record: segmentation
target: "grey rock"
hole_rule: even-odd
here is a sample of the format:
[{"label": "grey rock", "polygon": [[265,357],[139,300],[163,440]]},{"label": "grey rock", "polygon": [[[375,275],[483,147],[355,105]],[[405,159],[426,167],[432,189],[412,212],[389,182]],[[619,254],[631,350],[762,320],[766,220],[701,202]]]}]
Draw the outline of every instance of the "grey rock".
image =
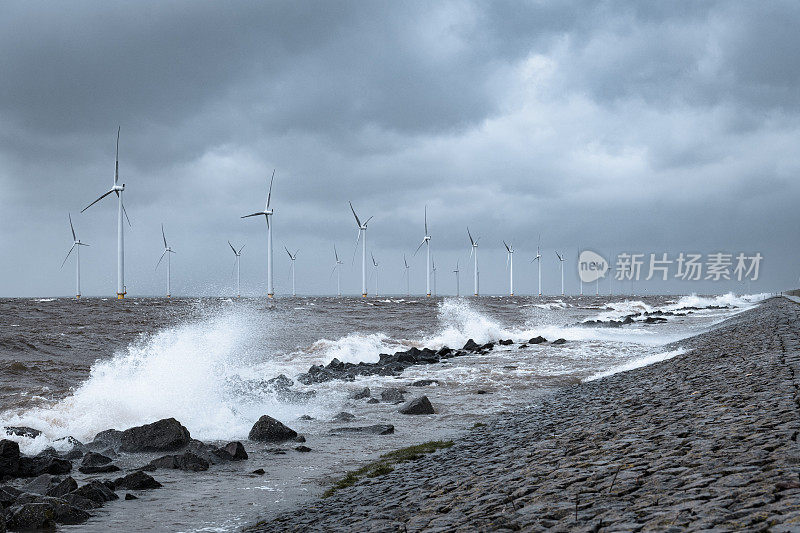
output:
[{"label": "grey rock", "polygon": [[405,403],[399,409],[399,413],[407,415],[435,414],[435,412],[433,407],[427,396],[420,396],[422,397],[415,398]]},{"label": "grey rock", "polygon": [[377,425],[352,427],[341,427],[330,430],[330,433],[335,434],[364,434],[385,435],[394,433],[394,426],[389,424],[375,424]]},{"label": "grey rock", "polygon": [[114,480],[114,484],[117,489],[139,490],[154,489],[162,487],[163,486],[151,476],[144,472],[140,471],[136,471],[123,477]]},{"label": "grey rock", "polygon": [[254,425],[248,436],[249,440],[263,442],[280,442],[292,439],[297,436],[296,432],[277,420],[267,415],[262,415]]},{"label": "grey rock", "polygon": [[177,450],[187,445],[191,439],[189,431],[174,418],[167,418],[153,423],[131,428],[123,431],[120,440],[120,450],[127,452],[153,452]]},{"label": "grey rock", "polygon": [[175,455],[168,455],[157,458],[141,468],[141,470],[152,471],[160,468],[167,469],[172,469],[195,472],[208,470],[209,466],[209,462],[197,455],[191,452],[184,452],[186,453]]}]

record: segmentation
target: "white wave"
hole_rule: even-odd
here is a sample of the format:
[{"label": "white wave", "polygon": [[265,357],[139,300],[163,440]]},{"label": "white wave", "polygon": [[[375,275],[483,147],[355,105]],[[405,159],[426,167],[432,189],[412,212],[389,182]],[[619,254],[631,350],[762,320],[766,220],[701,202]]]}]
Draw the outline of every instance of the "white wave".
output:
[{"label": "white wave", "polygon": [[666,352],[656,354],[633,360],[624,364],[616,366],[588,377],[583,381],[591,381],[599,379],[619,373],[650,365],[658,362],[667,360],[687,352],[682,347],[678,349]]},{"label": "white wave", "polygon": [[319,354],[317,364],[327,364],[335,358],[342,362],[356,364],[360,362],[371,363],[378,362],[380,353],[395,351],[403,346],[401,342],[392,340],[386,335],[382,333],[366,334],[355,332],[335,340],[323,339],[314,342],[304,353]]},{"label": "white wave", "polygon": [[442,328],[431,337],[423,340],[423,345],[434,349],[446,346],[460,348],[470,338],[479,344],[515,336],[513,331],[505,328],[495,321],[475,310],[465,299],[445,298],[439,305],[438,318]]},{"label": "white wave", "polygon": [[34,301],[39,302],[51,302],[56,301],[56,298],[40,298],[42,299],[37,299]]},{"label": "white wave", "polygon": [[562,309],[567,308],[572,306],[559,299],[551,302],[540,303],[538,304],[533,304],[533,306],[549,310],[558,309]]},{"label": "white wave", "polygon": [[[140,339],[107,360],[96,362],[91,368],[89,377],[69,396],[51,406],[35,408],[23,413],[0,413],[0,426],[32,426],[43,431],[46,440],[22,439],[24,453],[34,453],[46,443],[69,434],[81,440],[91,439],[98,432],[109,428],[122,429],[169,417],[175,417],[188,428],[193,437],[205,440],[240,439],[245,438],[254,421],[265,413],[287,423],[303,413],[314,413],[320,406],[281,403],[270,391],[256,388],[243,393],[231,385],[250,378],[256,365],[263,370],[256,373],[262,379],[275,376],[286,370],[287,365],[273,357],[263,360],[263,349],[252,322],[241,310],[227,309],[208,317],[164,329]],[[260,351],[261,360],[257,363],[247,359],[255,351]]]},{"label": "white wave", "polygon": [[753,305],[770,297],[771,295],[767,293],[748,295],[736,295],[732,293],[714,296],[699,296],[695,294],[684,296],[679,299],[674,303],[664,307],[665,310],[677,310],[689,307],[703,308],[718,307],[745,308]]}]

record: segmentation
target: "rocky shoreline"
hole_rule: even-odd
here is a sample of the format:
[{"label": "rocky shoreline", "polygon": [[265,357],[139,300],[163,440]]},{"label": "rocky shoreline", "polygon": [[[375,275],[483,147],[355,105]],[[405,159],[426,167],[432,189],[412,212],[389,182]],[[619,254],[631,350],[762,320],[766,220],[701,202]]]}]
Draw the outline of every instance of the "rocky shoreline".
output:
[{"label": "rocky shoreline", "polygon": [[305,507],[250,527],[249,531],[440,531],[551,530],[636,531],[641,530],[800,531],[800,305],[777,297],[725,321],[710,332],[680,343],[691,351],[661,363],[566,388],[545,397],[528,409],[496,415],[486,426],[477,427],[451,447],[401,465],[386,474],[368,478]]}]

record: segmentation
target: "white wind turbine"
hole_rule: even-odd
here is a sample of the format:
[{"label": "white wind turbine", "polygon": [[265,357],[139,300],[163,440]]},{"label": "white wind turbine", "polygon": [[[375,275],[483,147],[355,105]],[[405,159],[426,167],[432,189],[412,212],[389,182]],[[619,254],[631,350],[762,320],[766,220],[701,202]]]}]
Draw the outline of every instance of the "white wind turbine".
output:
[{"label": "white wind turbine", "polygon": [[562,254],[561,254],[557,251],[556,250],[556,254],[560,263],[561,275],[561,293],[563,297],[565,293],[564,288],[564,273],[563,269],[565,260]]},{"label": "white wind turbine", "polygon": [[428,232],[427,221],[427,206],[425,206],[424,219],[424,223],[425,235],[423,240],[415,251],[414,256],[424,244],[426,247],[427,255],[426,260],[426,296],[431,297],[431,286],[430,282],[431,266],[430,241],[431,237]]},{"label": "white wind turbine", "polygon": [[118,127],[118,133],[116,147],[116,158],[114,180],[112,188],[83,209],[81,213],[110,194],[115,193],[118,199],[117,234],[118,238],[117,269],[117,299],[123,299],[126,294],[126,289],[124,279],[124,244],[123,221],[123,213],[130,227],[130,220],[124,207],[122,194],[125,188],[125,184],[119,185],[119,163],[118,154],[120,130]]},{"label": "white wind turbine", "polygon": [[455,270],[451,272],[456,273],[457,298],[458,297],[460,297],[459,276],[460,271],[459,270],[459,265],[457,260],[457,264]]},{"label": "white wind turbine", "polygon": [[274,179],[275,170],[273,170],[272,178],[271,178],[266,206],[264,211],[254,213],[240,217],[240,218],[244,218],[263,215],[266,219],[267,227],[267,242],[268,240],[267,257],[268,297],[273,299],[274,293],[273,275],[272,246],[272,229],[270,219],[274,212],[274,210],[270,209],[271,195],[271,191]]},{"label": "white wind turbine", "polygon": [[341,297],[340,280],[340,266],[344,263],[338,258],[338,253],[334,243],[335,263],[331,276],[334,270],[337,274],[337,296]]},{"label": "white wind turbine", "polygon": [[436,270],[435,261],[433,257],[431,257],[431,268],[433,279],[433,295],[435,296],[437,295],[436,284]]},{"label": "white wind turbine", "polygon": [[171,267],[170,254],[176,253],[168,246],[165,236],[163,224],[162,225],[162,237],[164,245],[164,250],[156,266],[156,270],[165,256],[167,257],[167,266],[166,289],[166,297],[169,298],[171,297],[171,285],[170,287]]},{"label": "white wind turbine", "polygon": [[240,259],[241,253],[245,245],[244,245],[237,251],[232,244],[228,241],[230,247],[235,255],[235,259],[236,279],[236,286],[237,298],[241,297],[240,296]]},{"label": "white wind turbine", "polygon": [[355,243],[354,256],[360,239],[362,242],[362,297],[367,297],[366,278],[366,232],[368,223],[373,217],[371,216],[362,224],[353,207],[350,201],[351,212],[352,211],[358,226],[358,234],[356,244]]},{"label": "white wind turbine", "polygon": [[541,283],[541,264],[540,243],[540,234],[539,237],[539,241],[537,245],[537,255],[530,261],[532,262],[536,261],[538,269],[538,296],[540,297],[542,296]]},{"label": "white wind turbine", "polygon": [[409,270],[410,268],[407,262],[405,254],[403,255],[404,267],[404,274],[406,278],[407,286],[407,296],[410,296],[410,279]]},{"label": "white wind turbine", "polygon": [[375,296],[378,296],[378,268],[379,264],[375,259],[373,254],[371,252],[371,257],[374,269],[375,277]]},{"label": "white wind turbine", "polygon": [[73,244],[61,265],[62,269],[74,248],[76,252],[76,299],[80,299],[81,295],[80,280],[80,246],[90,246],[87,244],[83,243],[77,238],[71,219],[71,215],[68,214],[73,240]]},{"label": "white wind turbine", "polygon": [[291,262],[290,267],[290,272],[292,280],[292,297],[296,296],[295,285],[295,262],[299,249],[295,251],[294,255],[290,253],[288,249],[284,244],[284,247],[289,257]]},{"label": "white wind turbine", "polygon": [[479,236],[478,239],[473,239],[470,232],[467,227],[468,234],[471,244],[471,248],[470,255],[474,257],[474,296],[479,296],[479,281],[478,260],[477,256],[478,244]]},{"label": "white wind turbine", "polygon": [[504,240],[503,243],[507,251],[507,268],[509,268],[509,272],[510,276],[509,280],[510,286],[510,296],[514,296],[513,283],[513,252],[514,254],[513,244],[509,245]]}]

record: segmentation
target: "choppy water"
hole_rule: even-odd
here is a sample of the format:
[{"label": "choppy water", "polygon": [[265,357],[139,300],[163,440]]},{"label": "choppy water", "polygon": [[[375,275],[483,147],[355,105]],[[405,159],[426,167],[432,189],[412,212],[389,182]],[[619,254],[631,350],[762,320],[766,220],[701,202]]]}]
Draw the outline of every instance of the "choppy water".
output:
[{"label": "choppy water", "polygon": [[[123,429],[167,417],[177,417],[197,439],[208,441],[244,440],[255,419],[269,413],[306,436],[313,453],[300,454],[287,445],[287,455],[275,455],[256,443],[244,443],[252,457],[247,462],[215,466],[203,473],[156,472],[165,487],[132,502],[111,502],[79,529],[100,531],[134,525],[137,530],[223,531],[232,529],[318,493],[326,481],[362,460],[401,446],[457,434],[491,413],[520,407],[546,390],[665,359],[681,352],[664,346],[699,332],[762,298],[727,295],[718,297],[600,297],[532,298],[528,297],[436,298],[283,298],[272,301],[261,299],[132,299],[122,302],[100,299],[0,299],[0,425],[27,425],[45,432],[35,440],[14,436],[26,453],[36,453],[66,434],[88,442],[98,432],[110,428]],[[415,347],[461,347],[469,337],[480,343],[502,339],[524,340],[536,336],[568,339],[565,345],[499,346],[488,354],[455,358],[441,364],[408,368],[400,377],[365,377],[349,383],[338,381],[294,388],[318,392],[308,403],[285,403],[263,388],[263,380],[283,374],[293,378],[313,364],[328,364],[334,357],[345,362],[377,362],[379,354]],[[423,389],[409,388],[410,395],[425,392],[437,409],[437,415],[418,417],[399,416],[394,405],[347,400],[349,393],[368,385],[374,393],[422,379],[437,379],[441,384]],[[343,409],[359,417],[346,425],[395,424],[396,434],[387,436],[342,437],[329,435],[331,417]],[[605,328],[580,326],[584,320],[621,318],[636,311],[683,311],[698,307],[685,316],[668,316],[668,323]],[[138,467],[150,459],[125,455],[116,462],[122,466]],[[263,477],[246,474],[259,466],[268,472]],[[297,420],[306,413],[315,420]]]}]

